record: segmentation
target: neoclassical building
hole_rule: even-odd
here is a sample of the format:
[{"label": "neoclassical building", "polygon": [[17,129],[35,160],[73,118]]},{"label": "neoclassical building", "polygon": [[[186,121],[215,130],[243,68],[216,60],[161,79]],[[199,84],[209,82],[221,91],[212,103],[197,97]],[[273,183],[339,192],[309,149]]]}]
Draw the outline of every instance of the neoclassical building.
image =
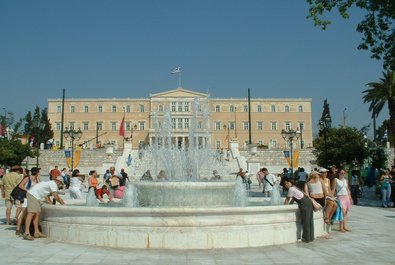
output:
[{"label": "neoclassical building", "polygon": [[[194,138],[201,144],[211,144],[212,148],[227,148],[230,140],[237,140],[242,150],[249,141],[249,129],[251,125],[251,142],[271,149],[276,148],[284,148],[289,145],[281,136],[282,129],[298,129],[301,133],[301,137],[292,144],[297,148],[303,147],[307,148],[312,146],[312,126],[311,99],[268,99],[254,98],[250,100],[250,112],[248,98],[211,98],[209,94],[197,92],[179,87],[175,89],[154,94],[150,94],[148,98],[123,98],[103,99],[99,98],[85,99],[64,99],[64,113],[63,128],[80,128],[83,133],[77,144],[86,143],[88,147],[111,143],[121,148],[124,140],[132,141],[133,149],[158,141],[155,128],[167,118],[171,119],[173,142],[180,146],[189,144],[191,127],[195,128]],[[59,146],[60,142],[62,123],[62,99],[48,99],[48,115],[54,134],[55,144]],[[120,128],[124,117],[124,136],[120,136]],[[251,118],[251,124],[249,120],[249,114]],[[67,142],[65,138],[63,144]],[[170,114],[170,118],[166,116]]]}]

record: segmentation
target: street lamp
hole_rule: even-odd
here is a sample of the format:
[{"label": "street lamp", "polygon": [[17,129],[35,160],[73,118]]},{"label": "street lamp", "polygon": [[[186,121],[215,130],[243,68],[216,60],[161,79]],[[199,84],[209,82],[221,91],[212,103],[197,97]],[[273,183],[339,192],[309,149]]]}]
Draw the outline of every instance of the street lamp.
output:
[{"label": "street lamp", "polygon": [[133,134],[136,129],[137,131],[137,125],[136,124],[133,126],[131,126],[131,133],[130,137],[132,145],[132,149],[133,147]]},{"label": "street lamp", "polygon": [[323,118],[325,119],[321,119],[319,122],[320,131],[322,131],[324,135],[324,150],[325,148],[324,155],[325,155],[324,160],[324,167],[327,167],[327,133],[331,125],[331,118],[327,116]]},{"label": "street lamp", "polygon": [[284,140],[288,142],[290,146],[290,150],[291,170],[291,177],[293,174],[293,141],[298,139],[300,136],[300,132],[292,129],[288,129],[288,130],[283,129],[281,132],[282,138],[283,136]]},{"label": "street lamp", "polygon": [[235,137],[237,140],[237,118],[236,117],[237,107],[234,107],[234,111],[235,113],[234,117],[235,121],[234,124],[235,122],[234,126],[235,132]]},{"label": "street lamp", "polygon": [[223,127],[225,131],[226,129],[227,131],[227,137],[228,147],[227,147],[229,151],[230,149],[230,138],[229,140],[230,134],[230,126],[225,124]]},{"label": "street lamp", "polygon": [[71,168],[72,172],[74,168],[73,162],[74,164],[74,143],[75,139],[77,142],[81,137],[83,133],[79,128],[77,131],[72,128],[68,129],[66,126],[66,130],[64,132],[64,136],[66,140],[70,139],[71,141],[72,148],[71,155]]},{"label": "street lamp", "polygon": [[36,167],[39,167],[39,159],[40,151],[39,153],[40,145],[39,132],[43,130],[45,126],[45,123],[43,121],[36,119],[32,122],[34,130],[36,133],[35,137],[36,143],[36,148],[37,152],[36,161]]}]

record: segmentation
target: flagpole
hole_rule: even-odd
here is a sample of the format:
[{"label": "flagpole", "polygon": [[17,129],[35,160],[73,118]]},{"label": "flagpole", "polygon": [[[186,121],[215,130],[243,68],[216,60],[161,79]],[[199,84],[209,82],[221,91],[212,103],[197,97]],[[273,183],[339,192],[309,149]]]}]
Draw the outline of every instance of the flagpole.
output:
[{"label": "flagpole", "polygon": [[123,126],[123,148],[124,150],[125,142],[125,105],[123,108],[123,120],[122,118]]},{"label": "flagpole", "polygon": [[183,87],[181,85],[181,70],[179,66],[179,87]]}]

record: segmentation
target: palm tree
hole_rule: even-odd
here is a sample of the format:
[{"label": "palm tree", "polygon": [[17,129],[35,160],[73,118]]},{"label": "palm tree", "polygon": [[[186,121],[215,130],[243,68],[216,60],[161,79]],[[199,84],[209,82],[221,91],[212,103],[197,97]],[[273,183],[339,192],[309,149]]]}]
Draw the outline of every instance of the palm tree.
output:
[{"label": "palm tree", "polygon": [[[390,128],[392,135],[395,135],[395,70],[390,70],[383,74],[383,78],[380,79],[380,82],[372,82],[367,84],[370,88],[362,92],[366,94],[363,97],[364,103],[370,103],[369,109],[372,113],[372,118],[376,118],[384,107],[385,103],[389,104],[388,105],[390,120]],[[394,146],[394,152],[395,150],[395,144]]]}]

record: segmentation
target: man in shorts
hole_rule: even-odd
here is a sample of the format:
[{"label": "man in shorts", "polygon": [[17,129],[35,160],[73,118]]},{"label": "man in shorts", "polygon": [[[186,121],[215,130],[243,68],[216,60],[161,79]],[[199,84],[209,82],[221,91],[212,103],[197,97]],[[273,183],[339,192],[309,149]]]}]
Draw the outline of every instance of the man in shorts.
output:
[{"label": "man in shorts", "polygon": [[16,211],[15,220],[16,223],[17,218],[19,215],[21,210],[20,203],[18,200],[13,200],[10,195],[11,195],[12,190],[20,183],[23,177],[22,172],[22,168],[18,165],[16,165],[11,168],[10,172],[5,174],[3,177],[3,185],[5,197],[6,213],[6,224],[9,225],[11,224],[11,214],[13,204],[17,207]]},{"label": "man in shorts", "polygon": [[[54,199],[60,203],[61,205],[65,204],[62,198],[58,195],[59,187],[64,185],[62,176],[58,176],[56,179],[38,183],[31,188],[27,193],[27,215],[25,223],[26,233],[24,239],[27,240],[33,240],[36,238],[46,237],[39,229],[39,225],[41,209],[41,201],[47,197],[47,196],[52,195]],[[34,237],[30,235],[29,228],[33,220],[34,228]]]}]

